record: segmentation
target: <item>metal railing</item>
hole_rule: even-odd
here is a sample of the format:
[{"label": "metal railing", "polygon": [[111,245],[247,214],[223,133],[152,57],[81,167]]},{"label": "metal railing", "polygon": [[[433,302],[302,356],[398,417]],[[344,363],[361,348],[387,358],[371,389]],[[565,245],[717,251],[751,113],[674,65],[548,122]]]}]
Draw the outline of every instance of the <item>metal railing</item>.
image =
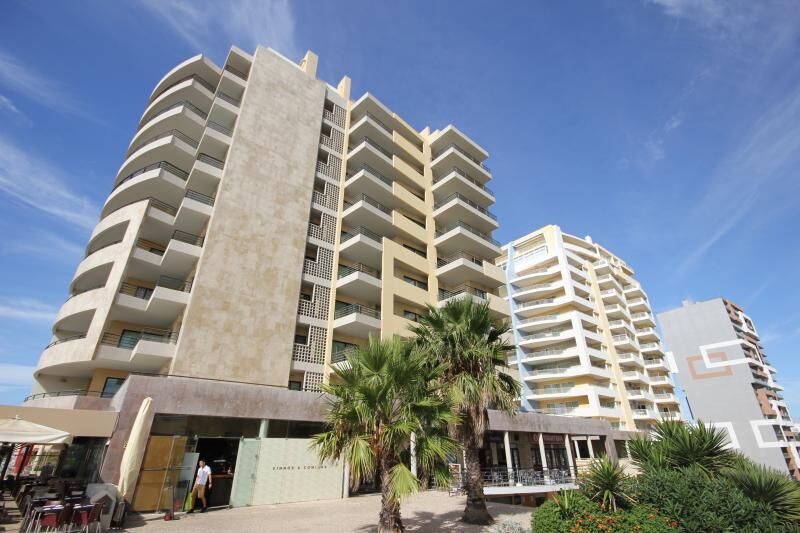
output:
[{"label": "metal railing", "polygon": [[232,73],[233,74],[246,81],[248,80],[249,74],[241,71],[235,68],[228,64],[224,65],[224,70]]},{"label": "metal railing", "polygon": [[361,305],[362,304],[349,304],[335,310],[334,319],[336,319],[353,314],[362,314],[376,319],[380,319],[381,315],[380,311],[377,309]]},{"label": "metal railing", "polygon": [[535,300],[528,302],[526,302],[520,305],[520,308],[532,307],[533,306],[551,303],[555,302],[555,298],[551,297],[552,298],[547,298]]},{"label": "metal railing", "polygon": [[[173,206],[150,196],[149,201],[149,206],[160,210],[168,214],[173,216],[177,214],[177,208]],[[141,201],[140,199],[136,201]]]},{"label": "metal railing", "polygon": [[568,350],[564,348],[551,348],[547,349],[539,350],[529,352],[525,354],[526,357],[530,357],[534,358],[539,357],[543,357],[553,355],[560,355],[566,352]]},{"label": "metal railing", "polygon": [[115,190],[124,183],[138,176],[150,171],[161,168],[169,172],[179,178],[185,181],[188,177],[189,173],[165,161],[161,161],[139,169],[126,176],[116,183],[111,191]]},{"label": "metal railing", "polygon": [[193,148],[197,148],[198,142],[177,129],[172,129],[150,138],[129,149],[128,153],[132,154],[145,146],[161,139],[173,136],[178,139],[189,145]]},{"label": "metal railing", "polygon": [[164,255],[166,248],[165,246],[159,243],[145,239],[137,239],[136,245],[137,247],[157,255],[162,256]]},{"label": "metal railing", "polygon": [[443,154],[449,150],[452,149],[460,154],[470,160],[478,166],[484,169],[488,172],[491,172],[490,168],[484,163],[479,160],[457,145],[456,144],[452,144],[436,154],[432,155],[432,160],[436,160]]},{"label": "metal railing", "polygon": [[340,242],[343,243],[359,235],[362,235],[378,243],[378,244],[382,244],[382,236],[369,229],[362,226],[356,228],[346,232],[342,232]]},{"label": "metal railing", "polygon": [[46,349],[59,344],[75,340],[84,339],[86,336],[86,334],[77,334],[66,337],[57,339],[48,344],[45,348]]},{"label": "metal railing", "polygon": [[154,330],[145,329],[137,331],[128,330],[123,334],[119,334],[104,332],[101,338],[101,344],[127,349],[134,349],[141,340],[155,342],[175,344],[178,338],[178,332],[167,330]]},{"label": "metal railing", "polygon": [[208,121],[207,126],[211,129],[219,132],[224,134],[228,136],[233,136],[233,130],[216,122],[212,121]]},{"label": "metal railing", "polygon": [[216,96],[220,99],[237,107],[239,107],[241,103],[241,99],[238,99],[225,93],[220,91]]},{"label": "metal railing", "polygon": [[189,189],[186,190],[185,197],[199,202],[209,206],[213,206],[215,202],[215,198],[210,196],[205,195],[196,191]]},{"label": "metal railing", "polygon": [[631,315],[632,319],[636,320],[640,318],[649,318],[651,317],[650,313],[646,312],[638,312],[640,313],[635,313]]},{"label": "metal railing", "polygon": [[357,142],[353,143],[351,151],[357,147],[365,143],[376,149],[391,160],[393,158],[393,154],[368,137],[365,136]]},{"label": "metal railing", "polygon": [[111,398],[113,397],[115,393],[105,393],[101,391],[92,391],[84,389],[75,389],[73,390],[67,390],[32,394],[25,397],[24,402],[38,399],[56,397],[66,397],[75,396],[88,397]]},{"label": "metal railing", "polygon": [[462,228],[471,233],[499,247],[500,243],[487,234],[478,230],[462,221],[459,220],[452,225],[436,229],[436,238],[448,232],[458,228]]},{"label": "metal railing", "polygon": [[485,208],[461,194],[457,192],[455,192],[442,199],[442,200],[434,204],[434,209],[438,209],[453,200],[458,200],[465,203],[476,210],[494,220],[498,220],[496,216]]},{"label": "metal railing", "polygon": [[186,232],[179,230],[175,230],[172,236],[172,239],[189,244],[202,247],[204,242],[204,237],[196,235]]},{"label": "metal railing", "polygon": [[383,182],[391,187],[394,181],[380,173],[370,166],[366,164],[362,164],[362,165],[356,168],[352,173],[348,173],[347,178],[349,179],[362,170],[373,177]]},{"label": "metal railing", "polygon": [[224,161],[221,160],[204,153],[199,153],[196,160],[206,163],[219,169],[224,169]]},{"label": "metal railing", "polygon": [[151,297],[155,288],[162,287],[183,292],[191,292],[192,282],[166,276],[160,276],[154,287],[146,287],[142,285],[138,285],[125,282],[121,284],[119,293],[128,295],[147,300]]},{"label": "metal railing", "polygon": [[554,375],[567,373],[574,370],[580,369],[580,366],[572,366],[568,367],[556,367],[536,369],[530,371],[530,375]]},{"label": "metal railing", "polygon": [[546,469],[536,468],[508,468],[504,466],[481,468],[481,475],[484,487],[521,486],[573,485],[577,483],[579,471],[576,467],[558,467]]},{"label": "metal railing", "polygon": [[559,319],[560,314],[550,314],[548,315],[544,315],[537,317],[535,317],[521,321],[517,324],[520,326],[546,321]]},{"label": "metal railing", "polygon": [[466,285],[462,285],[451,289],[446,289],[440,288],[438,291],[438,297],[439,301],[447,300],[447,299],[467,294],[475,296],[481,299],[486,300],[488,296],[486,291]]},{"label": "metal railing", "polygon": [[522,341],[533,340],[543,338],[552,338],[561,336],[564,332],[571,331],[568,327],[567,329],[551,330],[546,331],[523,336],[521,338]]},{"label": "metal railing", "polygon": [[452,255],[437,258],[437,267],[442,267],[460,259],[464,259],[475,264],[479,266],[483,266],[483,260],[465,252],[458,252]]},{"label": "metal railing", "polygon": [[368,117],[374,122],[383,130],[391,136],[393,135],[393,129],[384,123],[373,114],[368,111],[363,116],[357,120],[351,122],[354,124],[366,117]]},{"label": "metal railing", "polygon": [[665,362],[663,358],[648,358],[650,359],[645,359],[645,366],[649,367],[664,366]]},{"label": "metal railing", "polygon": [[359,201],[363,201],[368,204],[376,208],[384,213],[391,215],[392,209],[385,206],[367,195],[362,193],[359,199],[358,198],[355,202],[351,202],[347,200],[344,201],[344,208],[346,209],[352,206]]},{"label": "metal railing", "polygon": [[353,352],[357,350],[357,348],[344,348],[346,349],[338,350],[332,353],[331,360],[332,363],[337,363],[342,362],[346,360],[348,355]]},{"label": "metal railing", "polygon": [[451,172],[446,173],[432,182],[435,184],[447,177],[451,174],[454,173],[461,177],[463,179],[469,182],[493,196],[494,196],[494,192],[487,186],[477,180],[459,168],[454,166]]},{"label": "metal railing", "polygon": [[359,263],[358,264],[347,266],[349,265],[342,265],[340,264],[338,269],[337,278],[340,279],[354,273],[359,272],[367,274],[371,276],[380,279],[381,277],[381,271],[360,263]]},{"label": "metal railing", "polygon": [[652,342],[648,343],[644,343],[639,346],[643,350],[658,349],[660,348],[659,343],[655,342]]}]

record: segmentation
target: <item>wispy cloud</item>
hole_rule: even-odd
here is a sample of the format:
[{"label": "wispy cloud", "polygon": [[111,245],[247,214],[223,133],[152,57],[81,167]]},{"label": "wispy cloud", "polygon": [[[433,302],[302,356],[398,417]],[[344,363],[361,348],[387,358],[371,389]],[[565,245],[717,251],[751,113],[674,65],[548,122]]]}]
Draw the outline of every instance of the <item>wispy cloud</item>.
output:
[{"label": "wispy cloud", "polygon": [[[66,113],[97,121],[98,119],[81,106],[78,102],[61,84],[38,73],[26,65],[22,64],[9,54],[0,50],[0,85],[24,97],[28,98],[55,110]],[[0,96],[9,105],[16,109],[8,99]]]},{"label": "wispy cloud", "polygon": [[11,142],[0,136],[0,191],[30,207],[47,213],[63,221],[84,228],[91,228],[96,224],[99,208],[87,198],[75,192],[69,187],[67,178],[58,170],[45,161],[19,148]]},{"label": "wispy cloud", "polygon": [[23,389],[30,388],[33,383],[33,374],[36,367],[24,365],[7,363],[0,363],[0,392],[13,392]]},{"label": "wispy cloud", "polygon": [[[713,176],[705,193],[693,208],[688,218],[694,233],[700,231],[706,236],[678,262],[675,275],[682,276],[696,264],[715,244],[726,236],[748,215],[752,215],[755,208],[771,195],[782,194],[784,182],[789,184],[793,178],[790,171],[800,165],[800,86],[787,97],[774,104],[758,118],[743,141],[722,160]],[[775,214],[766,209],[766,215]]]},{"label": "wispy cloud", "polygon": [[12,255],[19,254],[31,255],[42,258],[61,261],[72,264],[84,254],[84,248],[78,243],[51,232],[43,230],[35,230],[23,236],[10,237],[3,240],[0,249],[0,253]]},{"label": "wispy cloud", "polygon": [[251,52],[259,44],[272,47],[284,55],[296,59],[300,52],[296,37],[296,23],[289,0],[232,0],[223,3],[212,0],[144,0],[144,5],[165,22],[185,41],[198,52],[209,54],[223,43],[227,46],[231,43]]},{"label": "wispy cloud", "polygon": [[10,99],[0,94],[0,108],[11,112],[15,114],[22,114],[13,103]]},{"label": "wispy cloud", "polygon": [[9,320],[32,322],[44,321],[45,322],[52,322],[58,309],[52,305],[36,300],[28,298],[12,298],[0,297],[0,317]]}]

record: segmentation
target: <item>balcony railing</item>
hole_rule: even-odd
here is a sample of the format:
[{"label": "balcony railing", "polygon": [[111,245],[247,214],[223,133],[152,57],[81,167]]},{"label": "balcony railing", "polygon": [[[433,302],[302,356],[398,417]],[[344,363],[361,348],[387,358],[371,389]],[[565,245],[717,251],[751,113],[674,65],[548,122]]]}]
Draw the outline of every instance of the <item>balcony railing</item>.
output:
[{"label": "balcony railing", "polygon": [[185,181],[188,177],[188,172],[185,171],[165,161],[162,161],[155,163],[139,169],[124,177],[116,184],[112,190],[115,190],[124,183],[136,177],[153,170],[158,169],[164,169],[177,177]]},{"label": "balcony railing", "polygon": [[353,149],[365,143],[369,145],[380,152],[392,161],[393,154],[368,137],[363,137],[363,138],[352,144]]},{"label": "balcony railing", "polygon": [[[493,196],[494,196],[494,192],[488,187],[472,177],[458,167],[452,167],[452,173],[455,173],[463,179],[469,182]],[[450,173],[445,173],[439,178],[433,181],[434,185],[440,181],[450,175]]]},{"label": "balcony railing", "polygon": [[354,273],[359,272],[367,274],[371,276],[379,279],[381,278],[381,274],[380,270],[375,269],[371,267],[359,263],[354,265],[346,266],[348,265],[339,265],[338,272],[338,279],[340,279]]},{"label": "balcony railing", "polygon": [[347,359],[348,355],[352,353],[358,349],[351,346],[351,348],[347,348],[336,351],[332,353],[331,360],[332,363],[339,363],[344,361]]},{"label": "balcony railing", "polygon": [[249,74],[241,71],[235,68],[228,64],[224,65],[224,70],[229,72],[237,76],[243,80],[247,81],[249,76]]},{"label": "balcony railing", "polygon": [[349,179],[356,174],[363,170],[368,174],[377,179],[378,179],[391,187],[393,183],[393,180],[385,176],[367,164],[363,164],[358,167],[352,172],[347,174],[347,179]]},{"label": "balcony railing", "polygon": [[436,160],[443,154],[452,148],[452,149],[473,162],[478,166],[484,168],[487,172],[491,172],[490,168],[484,163],[479,160],[457,145],[454,144],[447,147],[441,151],[432,156],[432,160]]},{"label": "balcony railing", "polygon": [[211,129],[221,133],[227,136],[233,136],[233,130],[223,125],[213,121],[208,121],[207,126]]},{"label": "balcony railing", "polygon": [[572,366],[570,367],[558,367],[535,369],[530,371],[530,375],[535,375],[533,376],[542,375],[555,375],[567,373],[581,368],[578,366]]},{"label": "balcony railing", "polygon": [[645,343],[640,345],[640,348],[643,350],[659,349],[660,348],[659,343],[653,342],[649,343]]},{"label": "balcony railing", "polygon": [[45,348],[46,349],[59,344],[75,340],[84,339],[86,336],[86,334],[76,334],[69,336],[65,337],[54,340],[48,344]]},{"label": "balcony railing", "polygon": [[[183,292],[190,292],[192,287],[192,282],[166,276],[160,276],[155,285],[157,287],[162,287]],[[120,287],[119,293],[143,299],[149,299],[155,288],[123,282]]]},{"label": "balcony railing", "polygon": [[193,148],[197,148],[198,142],[182,132],[176,129],[172,129],[145,140],[129,150],[129,153],[134,153],[145,146],[161,139],[173,136],[178,139],[179,139]]},{"label": "balcony railing", "polygon": [[645,366],[649,367],[664,366],[665,362],[663,358],[648,358],[650,359],[645,359]]},{"label": "balcony railing", "polygon": [[101,344],[127,349],[134,349],[141,340],[153,342],[168,343],[173,344],[177,342],[178,338],[178,332],[167,330],[156,330],[145,329],[137,331],[126,330],[123,334],[119,334],[104,332],[101,338]]},{"label": "balcony railing", "polygon": [[335,309],[334,318],[336,319],[353,314],[361,314],[380,320],[381,314],[379,310],[359,304],[351,304]]},{"label": "balcony railing", "polygon": [[484,300],[487,300],[487,291],[465,285],[462,285],[451,289],[440,288],[438,292],[438,299],[441,301],[466,294],[472,295]]},{"label": "balcony railing", "polygon": [[539,299],[524,303],[520,305],[520,308],[532,307],[533,306],[546,304],[553,303],[555,300],[554,296],[549,298]]},{"label": "balcony railing", "polygon": [[136,245],[139,248],[147,251],[156,255],[163,256],[165,252],[166,247],[159,243],[141,238],[137,240]]},{"label": "balcony railing", "polygon": [[[160,210],[174,217],[177,213],[177,208],[173,206],[155,198],[149,197],[149,206],[156,209]],[[141,201],[140,199],[135,201]],[[134,201],[130,203],[135,203]]]},{"label": "balcony railing", "polygon": [[196,160],[206,163],[219,169],[224,169],[224,161],[221,160],[204,153],[199,153]]},{"label": "balcony railing", "polygon": [[640,313],[635,313],[631,315],[631,319],[636,320],[646,318],[651,318],[651,317],[650,313],[646,312],[638,312]]},{"label": "balcony railing", "polygon": [[182,100],[168,106],[163,109],[159,111],[148,120],[148,123],[152,121],[156,118],[174,109],[181,107],[185,107],[199,116],[204,120],[207,119],[208,115],[207,113],[189,101],[187,100]]},{"label": "balcony railing", "polygon": [[499,247],[500,243],[487,234],[476,229],[468,224],[461,221],[458,221],[450,226],[441,227],[436,229],[436,238],[458,228],[461,228]]},{"label": "balcony railing", "polygon": [[371,230],[362,226],[356,228],[346,232],[342,232],[340,242],[343,243],[359,235],[362,235],[374,241],[379,244],[382,244],[383,237]]},{"label": "balcony railing", "polygon": [[363,119],[363,118],[368,117],[385,132],[391,137],[393,134],[393,129],[384,123],[377,117],[373,114],[368,111],[361,117],[356,120],[351,120],[352,124],[355,124]]},{"label": "balcony railing", "polygon": [[193,190],[189,189],[185,192],[185,197],[199,202],[209,206],[214,206],[215,201],[215,197],[208,196]]},{"label": "balcony railing", "polygon": [[544,357],[554,355],[559,355],[564,354],[567,350],[564,348],[548,348],[550,349],[545,349],[533,351],[524,355],[527,357],[533,357],[531,358]]},{"label": "balcony railing", "polygon": [[365,194],[362,194],[355,202],[351,202],[347,200],[344,201],[344,208],[347,209],[353,206],[356,202],[362,201],[376,208],[384,213],[391,215],[392,209],[387,207]]},{"label": "balcony railing", "polygon": [[68,390],[48,392],[39,393],[28,395],[24,400],[24,402],[45,398],[60,397],[77,397],[75,396],[86,397],[112,398],[115,393],[98,391],[92,391],[84,389],[74,389],[72,390]]},{"label": "balcony railing", "polygon": [[222,92],[217,93],[218,98],[237,107],[239,107],[241,103],[241,99],[239,99]]},{"label": "balcony railing", "polygon": [[[484,487],[532,486],[576,485],[578,477],[578,470],[573,467],[544,469],[530,468],[526,469],[516,468],[509,469],[505,467],[481,468],[481,475]],[[566,413],[544,413],[547,410],[541,410],[544,414],[566,414]],[[547,489],[554,491],[556,489]]]},{"label": "balcony railing", "polygon": [[536,333],[528,335],[521,337],[522,341],[532,340],[546,338],[552,338],[561,336],[565,332],[570,330],[568,329],[561,329],[559,330],[550,330]]},{"label": "balcony railing", "polygon": [[177,230],[172,234],[172,239],[189,244],[197,246],[202,247],[204,242],[204,237],[192,234],[184,231]]},{"label": "balcony railing", "polygon": [[496,216],[485,208],[461,194],[457,192],[449,195],[445,198],[435,204],[433,208],[438,209],[453,200],[458,200],[465,203],[476,210],[494,220],[498,220]]},{"label": "balcony railing", "polygon": [[464,259],[479,266],[483,266],[483,260],[470,254],[463,252],[458,252],[449,256],[437,258],[437,267],[442,267],[460,259]]}]

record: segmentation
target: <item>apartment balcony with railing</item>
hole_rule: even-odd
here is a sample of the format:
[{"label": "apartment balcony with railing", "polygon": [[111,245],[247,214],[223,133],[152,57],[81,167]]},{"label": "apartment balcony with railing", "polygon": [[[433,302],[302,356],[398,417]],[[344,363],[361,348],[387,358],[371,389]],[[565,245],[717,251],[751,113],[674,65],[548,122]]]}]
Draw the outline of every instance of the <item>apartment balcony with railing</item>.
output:
[{"label": "apartment balcony with railing", "polygon": [[183,279],[174,278],[167,276],[161,276],[153,283],[137,280],[126,281],[121,283],[115,306],[110,315],[114,319],[124,322],[137,323],[151,327],[169,327],[181,314],[189,302],[192,283]]},{"label": "apartment balcony with railing", "polygon": [[370,230],[382,235],[388,236],[392,236],[395,231],[393,219],[393,210],[367,195],[363,194],[358,197],[346,197],[344,203],[344,209],[342,216],[344,223],[350,226],[370,228]]},{"label": "apartment balcony with railing", "polygon": [[340,255],[347,260],[356,263],[367,265],[375,269],[381,269],[381,260],[383,248],[383,236],[368,228],[360,226],[358,227],[344,228],[340,237]]},{"label": "apartment balcony with railing", "polygon": [[464,168],[467,172],[474,173],[483,184],[491,178],[491,171],[484,161],[489,156],[485,151],[455,128],[448,126],[431,142],[432,160],[431,165],[435,176],[439,177],[454,167]]},{"label": "apartment balcony with railing", "polygon": [[382,282],[381,281],[381,271],[367,265],[359,263],[346,265],[342,264],[339,265],[336,283],[337,298],[340,295],[364,301],[373,302],[379,302],[381,293]]},{"label": "apartment balcony with railing", "polygon": [[450,195],[436,198],[433,215],[438,225],[449,226],[462,221],[483,232],[490,232],[498,228],[497,217],[485,207],[467,197],[459,192],[453,192]]},{"label": "apartment balcony with railing", "polygon": [[340,305],[338,303],[334,315],[333,327],[335,332],[354,337],[365,338],[380,331],[381,323],[381,312],[379,308],[360,304],[356,304],[344,303]]},{"label": "apartment balcony with railing", "polygon": [[437,225],[434,243],[439,251],[440,255],[448,256],[458,253],[463,252],[480,257],[493,258],[499,256],[501,252],[499,242],[492,238],[490,234],[479,230],[463,221],[459,220],[449,225]]},{"label": "apartment balcony with railing", "polygon": [[[116,327],[117,331],[107,331],[103,333],[97,353],[96,359],[101,360],[128,361],[138,371],[158,371],[170,362],[175,353],[175,346],[178,340],[178,332],[165,329],[160,329],[141,327],[134,329],[127,326],[123,329]],[[114,328],[114,322],[110,325]]]}]

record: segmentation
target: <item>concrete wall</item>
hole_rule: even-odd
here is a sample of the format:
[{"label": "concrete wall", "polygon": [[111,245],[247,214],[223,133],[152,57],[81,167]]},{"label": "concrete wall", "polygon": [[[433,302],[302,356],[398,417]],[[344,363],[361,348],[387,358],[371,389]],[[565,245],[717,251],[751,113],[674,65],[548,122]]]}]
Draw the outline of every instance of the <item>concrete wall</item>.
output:
[{"label": "concrete wall", "polygon": [[267,49],[259,47],[256,52],[194,285],[171,373],[175,374],[286,386],[289,376],[294,332],[325,90],[325,85]]},{"label": "concrete wall", "polygon": [[[756,396],[753,391],[751,370],[747,364],[736,364],[720,367],[708,368],[701,358],[700,346],[738,340],[736,333],[731,324],[722,299],[718,298],[685,306],[659,314],[658,318],[668,349],[672,351],[678,368],[680,382],[684,390],[694,419],[726,427],[731,431],[742,452],[754,460],[782,471],[787,468],[780,448],[764,448],[759,446],[750,421],[760,421],[764,419]],[[740,360],[746,358],[741,346],[733,345],[720,348],[709,348],[709,357],[713,360]]]}]

